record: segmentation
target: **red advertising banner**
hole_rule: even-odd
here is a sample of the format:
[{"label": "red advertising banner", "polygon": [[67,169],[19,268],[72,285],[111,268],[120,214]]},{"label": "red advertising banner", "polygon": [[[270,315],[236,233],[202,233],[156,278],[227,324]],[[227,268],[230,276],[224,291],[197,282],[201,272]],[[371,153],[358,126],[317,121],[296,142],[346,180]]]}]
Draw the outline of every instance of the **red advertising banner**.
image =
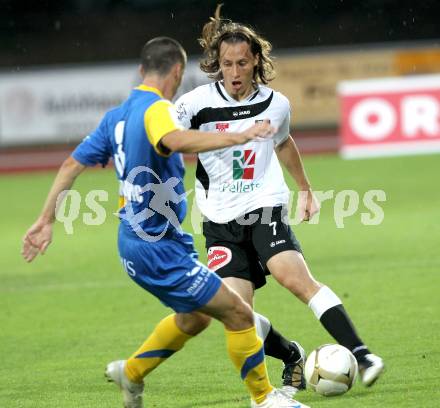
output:
[{"label": "red advertising banner", "polygon": [[341,105],[341,142],[340,151],[342,156],[346,158],[371,157],[410,154],[425,154],[440,152],[440,75],[428,75],[403,78],[393,78],[342,82],[338,87]]}]

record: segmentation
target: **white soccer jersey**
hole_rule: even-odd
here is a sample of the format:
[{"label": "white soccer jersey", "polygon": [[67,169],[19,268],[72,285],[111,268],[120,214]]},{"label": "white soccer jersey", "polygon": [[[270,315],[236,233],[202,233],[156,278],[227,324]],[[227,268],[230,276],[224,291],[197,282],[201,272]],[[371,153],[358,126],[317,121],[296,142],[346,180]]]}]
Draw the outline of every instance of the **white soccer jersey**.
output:
[{"label": "white soccer jersey", "polygon": [[287,204],[289,197],[289,190],[284,180],[281,167],[273,148],[286,140],[289,135],[290,113],[290,105],[288,99],[280,93],[262,85],[245,100],[237,101],[229,96],[220,81],[200,86],[180,97],[176,102],[178,117],[183,127],[213,132],[241,132],[260,120],[269,119],[272,125],[279,129],[273,138],[262,141],[252,141],[244,144],[198,154],[198,160],[196,174],[196,201],[203,215],[213,222],[222,223],[230,221],[258,208]]}]

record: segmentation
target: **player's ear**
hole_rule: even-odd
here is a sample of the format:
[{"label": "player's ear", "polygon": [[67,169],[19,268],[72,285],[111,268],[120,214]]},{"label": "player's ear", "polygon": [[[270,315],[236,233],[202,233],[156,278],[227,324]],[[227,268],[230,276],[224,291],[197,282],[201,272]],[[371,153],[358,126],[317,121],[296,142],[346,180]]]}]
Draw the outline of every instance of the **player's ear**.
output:
[{"label": "player's ear", "polygon": [[259,63],[260,59],[260,55],[258,52],[254,57],[254,67],[256,67]]},{"label": "player's ear", "polygon": [[180,63],[178,63],[178,73],[180,76],[184,76],[183,75],[185,68],[184,64]]},{"label": "player's ear", "polygon": [[173,68],[174,74],[176,79],[180,81],[183,76],[184,70],[185,69],[183,64],[177,62]]},{"label": "player's ear", "polygon": [[143,77],[144,79],[145,73],[145,71],[141,63],[138,67],[138,71],[142,79]]}]

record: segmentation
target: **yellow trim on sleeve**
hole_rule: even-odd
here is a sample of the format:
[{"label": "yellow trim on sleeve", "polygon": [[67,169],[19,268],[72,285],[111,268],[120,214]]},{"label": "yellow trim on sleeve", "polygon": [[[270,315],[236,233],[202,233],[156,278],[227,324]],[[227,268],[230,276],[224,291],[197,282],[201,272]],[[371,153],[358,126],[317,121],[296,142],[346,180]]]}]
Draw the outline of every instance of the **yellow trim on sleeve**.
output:
[{"label": "yellow trim on sleeve", "polygon": [[182,130],[182,128],[179,124],[175,110],[174,105],[170,102],[166,100],[159,100],[147,108],[144,115],[144,125],[147,136],[151,144],[159,155],[167,157],[170,156],[171,152],[164,152],[160,145],[160,141],[162,137],[171,132],[177,130]]},{"label": "yellow trim on sleeve", "polygon": [[126,200],[124,196],[119,196],[118,203],[118,210],[122,209],[126,204]]}]

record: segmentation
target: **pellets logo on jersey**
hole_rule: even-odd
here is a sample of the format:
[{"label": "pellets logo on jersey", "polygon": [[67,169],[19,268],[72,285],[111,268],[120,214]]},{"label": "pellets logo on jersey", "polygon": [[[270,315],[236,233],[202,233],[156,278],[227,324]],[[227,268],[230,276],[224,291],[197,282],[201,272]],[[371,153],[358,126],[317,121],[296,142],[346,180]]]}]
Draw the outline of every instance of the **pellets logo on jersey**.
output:
[{"label": "pellets logo on jersey", "polygon": [[229,127],[229,123],[216,123],[216,129],[220,132],[225,132]]},{"label": "pellets logo on jersey", "polygon": [[253,150],[249,149],[247,150],[237,150],[233,151],[233,179],[235,180],[242,179],[251,180],[254,178],[255,160],[256,154]]},{"label": "pellets logo on jersey", "polygon": [[232,257],[232,253],[230,249],[226,247],[222,246],[213,246],[208,249],[208,268],[215,271],[226,265],[231,261]]}]

